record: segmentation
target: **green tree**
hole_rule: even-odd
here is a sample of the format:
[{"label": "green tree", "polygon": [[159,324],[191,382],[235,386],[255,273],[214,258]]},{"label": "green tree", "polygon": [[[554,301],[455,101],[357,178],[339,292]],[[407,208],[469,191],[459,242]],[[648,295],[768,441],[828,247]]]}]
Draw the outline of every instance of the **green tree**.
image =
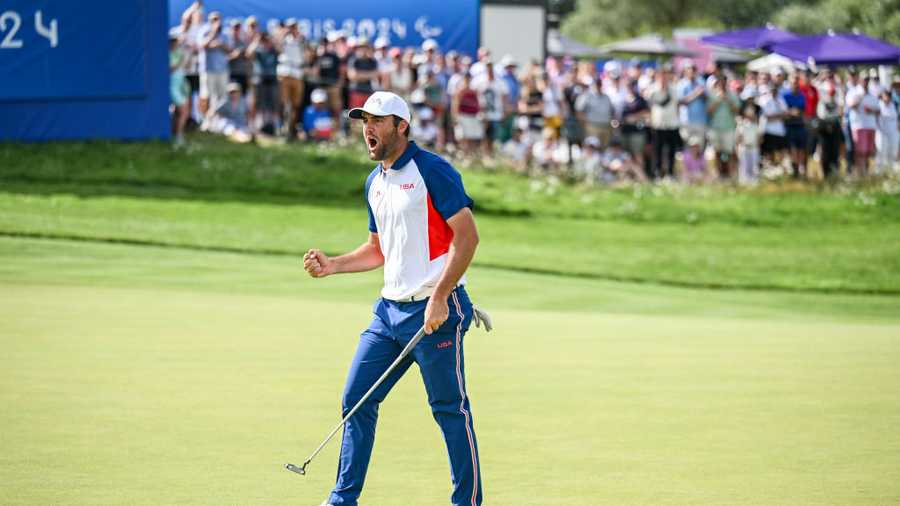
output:
[{"label": "green tree", "polygon": [[685,26],[703,26],[711,28],[741,28],[761,25],[771,21],[783,28],[801,33],[821,33],[829,29],[840,31],[858,30],[869,35],[887,40],[896,44],[900,43],[900,0],[638,0],[578,0],[573,12],[564,19],[562,29],[564,33],[580,41],[595,44],[651,32],[667,33],[674,28]]},{"label": "green tree", "polygon": [[695,19],[705,17],[704,7],[705,3],[701,0],[629,0],[625,2],[614,0],[582,0],[577,3],[575,11],[564,20],[562,27],[564,33],[576,39],[587,43],[598,44],[608,41],[650,32],[669,32],[674,28],[689,24]]},{"label": "green tree", "polygon": [[848,32],[854,30],[895,43],[900,43],[900,0],[824,0],[814,5],[790,5],[783,8],[776,16],[777,23],[787,29],[801,33],[822,33],[829,29],[842,32]]}]

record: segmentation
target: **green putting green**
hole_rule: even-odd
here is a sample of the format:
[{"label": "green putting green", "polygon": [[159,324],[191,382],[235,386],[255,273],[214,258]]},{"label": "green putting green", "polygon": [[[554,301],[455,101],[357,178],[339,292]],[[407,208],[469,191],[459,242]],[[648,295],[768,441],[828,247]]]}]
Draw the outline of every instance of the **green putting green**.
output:
[{"label": "green putting green", "polygon": [[[466,337],[468,380],[482,460],[486,505],[634,504],[894,504],[900,502],[900,400],[900,297],[890,296],[686,289],[474,268],[469,275],[472,298],[491,311],[497,329],[488,335],[474,327]],[[301,477],[282,469],[284,462],[300,463],[337,422],[344,375],[378,289],[379,273],[313,280],[303,276],[297,258],[165,248],[0,237],[0,442],[0,484],[4,505],[319,504],[333,484],[338,443],[334,440]],[[416,369],[412,368],[383,405],[372,466],[362,500],[369,505],[447,504],[450,486],[447,460]]]}]

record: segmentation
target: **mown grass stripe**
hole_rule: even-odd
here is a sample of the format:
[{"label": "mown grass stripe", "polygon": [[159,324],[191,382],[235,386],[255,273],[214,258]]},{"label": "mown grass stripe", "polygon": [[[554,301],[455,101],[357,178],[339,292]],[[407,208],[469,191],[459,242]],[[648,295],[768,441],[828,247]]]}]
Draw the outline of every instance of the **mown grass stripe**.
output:
[{"label": "mown grass stripe", "polygon": [[[596,280],[684,288],[738,291],[765,291],[795,293],[810,293],[844,295],[880,295],[893,296],[900,295],[900,289],[871,288],[789,287],[771,284],[733,284],[702,282],[688,282],[673,280],[644,278],[636,276],[621,276],[588,272],[567,271],[475,261],[473,265],[480,268],[537,275],[556,276],[579,279]],[[302,256],[303,252],[279,249],[263,248],[246,248],[176,243],[142,239],[107,237],[95,237],[69,234],[11,231],[0,231],[0,237],[75,241],[79,242],[132,245],[199,251],[253,255],[280,256]],[[326,251],[327,255],[337,255],[342,253]]]}]

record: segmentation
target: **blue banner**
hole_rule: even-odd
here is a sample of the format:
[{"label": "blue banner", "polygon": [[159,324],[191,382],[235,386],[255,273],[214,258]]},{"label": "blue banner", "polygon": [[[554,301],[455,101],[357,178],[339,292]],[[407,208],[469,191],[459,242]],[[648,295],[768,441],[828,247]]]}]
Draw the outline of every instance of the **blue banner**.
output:
[{"label": "blue banner", "polygon": [[167,24],[168,13],[166,0],[3,0],[0,4],[0,140],[41,141],[64,139],[133,139],[168,138],[170,129]]},{"label": "blue banner", "polygon": [[88,2],[41,0],[7,0],[0,4],[0,81],[0,100],[14,100],[141,96],[147,93],[145,53],[145,2],[114,0],[92,0]]},{"label": "blue banner", "polygon": [[[322,1],[318,0],[210,0],[203,3],[205,13],[215,10],[221,12],[224,18],[245,18],[251,15],[257,16],[264,28],[270,19],[297,18],[302,32],[310,39],[319,40],[331,31],[340,29],[353,36],[366,36],[373,40],[379,37],[387,38],[392,46],[417,47],[427,38],[434,38],[439,44],[441,51],[454,50],[474,56],[477,48],[479,32],[479,0],[426,1],[416,0],[396,0],[388,2],[365,0]],[[193,2],[189,0],[170,0],[170,27],[179,24],[181,15]]]}]

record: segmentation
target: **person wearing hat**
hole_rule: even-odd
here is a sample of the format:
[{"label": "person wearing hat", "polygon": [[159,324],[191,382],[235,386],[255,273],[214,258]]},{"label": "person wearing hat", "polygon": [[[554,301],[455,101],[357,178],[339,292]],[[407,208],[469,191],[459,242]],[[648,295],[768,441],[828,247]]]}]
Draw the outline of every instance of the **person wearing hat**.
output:
[{"label": "person wearing hat", "polygon": [[186,50],[182,42],[181,27],[174,27],[169,32],[169,64],[170,78],[169,82],[170,98],[172,104],[174,141],[176,145],[184,145],[184,130],[187,120],[189,111],[187,106],[190,89],[185,77],[187,58]]},{"label": "person wearing hat", "polygon": [[303,128],[307,139],[321,141],[330,140],[334,130],[334,119],[328,105],[328,94],[323,88],[316,88],[311,93],[310,98],[311,104],[306,107],[303,117]]},{"label": "person wearing hat", "polygon": [[238,19],[232,19],[229,23],[229,30],[228,37],[231,50],[228,56],[229,60],[229,65],[230,81],[238,83],[241,87],[242,93],[246,95],[250,90],[250,80],[253,70],[252,61],[246,56],[246,50],[249,45],[250,39],[247,39],[242,27],[242,22]]},{"label": "person wearing hat", "polygon": [[788,147],[786,137],[787,131],[783,120],[788,114],[788,107],[781,94],[771,85],[760,85],[759,90],[759,97],[757,103],[760,110],[760,121],[763,126],[763,138],[761,146],[761,156],[771,165],[780,164]]},{"label": "person wearing hat", "polygon": [[400,48],[394,47],[388,52],[389,60],[384,82],[385,88],[402,96],[408,97],[412,91],[414,83],[411,60],[412,60],[412,53],[404,54]]},{"label": "person wearing hat", "polygon": [[687,139],[687,149],[684,150],[682,157],[682,164],[683,168],[682,175],[682,180],[687,184],[703,182],[706,178],[707,170],[705,157],[703,151],[703,142],[700,136],[692,136]]},{"label": "person wearing hat", "polygon": [[651,167],[652,171],[652,178],[675,177],[675,154],[680,146],[678,108],[678,103],[675,86],[671,82],[673,73],[671,67],[663,66],[655,76],[656,82],[647,90],[646,100],[650,105],[650,120],[653,155]]},{"label": "person wearing hat", "polygon": [[222,28],[222,18],[220,12],[213,11],[208,14],[208,23],[200,33],[199,38],[199,50],[200,98],[205,102],[207,109],[206,117],[203,127],[209,128],[209,122],[217,110],[226,100],[229,73],[228,64],[228,54],[231,49]]},{"label": "person wearing hat", "polygon": [[819,147],[821,173],[825,178],[829,178],[833,175],[837,175],[840,163],[840,154],[841,146],[846,143],[842,130],[842,122],[844,103],[840,85],[831,70],[823,69],[819,83],[818,98],[816,113],[816,127],[817,143]]},{"label": "person wearing hat", "polygon": [[413,121],[412,125],[411,136],[418,142],[427,147],[432,149],[435,147],[438,135],[438,129],[434,121],[434,113],[429,107],[422,107],[417,112],[416,117]]},{"label": "person wearing hat", "polygon": [[876,145],[877,149],[876,158],[876,169],[879,173],[886,174],[895,173],[898,156],[898,146],[900,146],[900,130],[898,130],[898,106],[893,102],[890,89],[884,88],[878,93],[879,103],[879,112],[877,120]]},{"label": "person wearing hat", "polygon": [[251,111],[252,116],[261,120],[262,129],[270,134],[274,134],[278,120],[280,108],[279,103],[279,85],[277,75],[278,53],[270,34],[265,32],[258,32],[246,51],[246,56],[253,62],[257,72],[256,81],[253,87],[254,106]]},{"label": "person wearing hat", "polygon": [[[512,55],[507,54],[502,57],[499,63],[499,77],[506,85],[508,92],[507,98],[509,107],[512,111],[516,111],[520,96],[521,84],[517,74],[518,68],[518,63]],[[509,114],[503,126],[503,132],[501,136],[501,141],[506,142],[511,138],[516,114]]]},{"label": "person wearing hat", "polygon": [[375,83],[378,78],[378,63],[374,56],[373,50],[366,37],[359,37],[352,57],[348,60],[347,73],[349,84],[349,107],[354,108],[362,106],[374,90]]},{"label": "person wearing hat", "polygon": [[386,89],[387,74],[389,70],[391,59],[389,54],[390,44],[389,40],[385,37],[381,36],[375,39],[373,44],[374,52],[373,56],[376,60],[378,64],[379,82],[381,83],[382,89]]},{"label": "person wearing hat", "polygon": [[484,125],[484,134],[482,144],[485,155],[489,157],[493,156],[494,142],[502,144],[505,140],[502,135],[507,117],[511,115],[511,103],[509,99],[509,93],[506,83],[496,76],[493,63],[488,60],[485,64],[485,72],[473,80],[472,86],[478,93],[483,109],[482,114]]},{"label": "person wearing hat", "polygon": [[681,138],[686,139],[697,136],[705,146],[708,125],[707,100],[707,91],[706,80],[698,74],[695,63],[691,60],[687,60],[683,67],[683,76],[676,86],[678,98],[681,129]]},{"label": "person wearing hat", "polygon": [[[421,328],[426,333],[410,354],[345,424],[336,484],[325,504],[356,505],[362,490],[374,442],[379,405],[414,361],[419,366],[434,418],[443,433],[451,465],[452,505],[481,505],[482,499],[480,464],[465,376],[463,338],[472,321],[490,323],[472,304],[467,293],[465,273],[475,253],[479,238],[472,211],[473,200],[467,195],[460,175],[447,161],[409,141],[410,111],[405,101],[395,93],[379,91],[371,95],[361,107],[350,110],[349,117],[363,122],[365,145],[371,160],[379,162],[364,183],[369,220],[367,240],[354,251],[332,258],[318,249],[310,249],[304,256],[304,267],[312,278],[384,268],[384,285],[370,325],[362,333],[350,368],[342,400],[343,414],[347,413],[373,385]],[[404,503],[419,503],[412,498],[404,498]]]},{"label": "person wearing hat", "polygon": [[204,27],[203,19],[204,15],[201,1],[194,1],[182,14],[180,24],[177,28],[182,53],[185,59],[184,66],[186,79],[189,86],[185,107],[190,117],[190,113],[194,108],[193,95],[200,92],[199,69],[199,36]]},{"label": "person wearing hat", "polygon": [[285,29],[275,37],[275,45],[279,52],[277,71],[283,112],[284,127],[289,141],[296,139],[299,110],[304,94],[305,39],[299,30],[297,19],[289,17],[285,22]]},{"label": "person wearing hat", "polygon": [[880,109],[878,98],[870,90],[870,78],[867,74],[863,74],[858,85],[847,92],[845,105],[849,113],[849,121],[854,149],[854,168],[859,176],[867,176],[870,162],[875,152],[875,134],[877,127],[877,117]]},{"label": "person wearing hat", "polygon": [[343,103],[341,90],[342,74],[342,61],[335,48],[337,39],[335,32],[329,32],[325,41],[319,46],[314,69],[319,85],[327,92],[329,107],[332,113],[333,118],[339,119],[340,112],[343,108]]},{"label": "person wearing hat", "polygon": [[463,154],[469,156],[475,156],[477,148],[484,138],[484,125],[482,121],[483,114],[482,107],[482,98],[478,92],[472,85],[472,77],[471,73],[465,73],[460,84],[452,97],[451,110],[454,123],[455,139],[460,143]]},{"label": "person wearing hat", "polygon": [[226,135],[230,140],[240,143],[246,143],[251,141],[252,137],[249,130],[249,111],[246,103],[242,96],[240,84],[232,82],[227,85],[228,99],[218,107],[215,113],[210,130],[219,133]]}]

